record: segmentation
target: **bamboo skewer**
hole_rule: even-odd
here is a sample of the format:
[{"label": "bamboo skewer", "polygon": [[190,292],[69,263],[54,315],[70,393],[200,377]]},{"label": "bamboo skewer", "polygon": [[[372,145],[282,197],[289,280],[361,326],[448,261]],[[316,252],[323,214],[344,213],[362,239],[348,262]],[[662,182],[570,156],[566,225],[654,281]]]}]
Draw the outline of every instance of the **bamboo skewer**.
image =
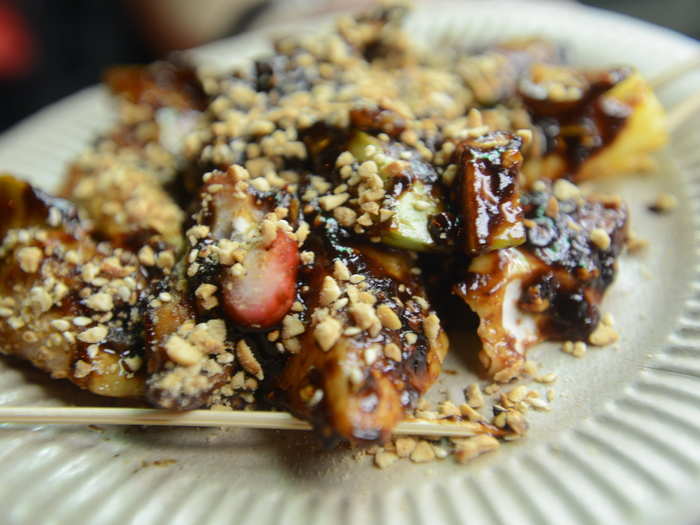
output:
[{"label": "bamboo skewer", "polygon": [[[125,408],[71,407],[0,407],[0,423],[37,424],[90,424],[113,425],[136,425],[198,427],[227,427],[288,430],[311,430],[311,425],[307,422],[296,418],[285,412],[259,411],[231,411],[197,410],[179,412],[156,409]],[[404,421],[393,429],[393,435],[468,436],[488,432],[488,428],[478,423],[466,422],[444,422]]]},{"label": "bamboo skewer", "polygon": [[700,92],[697,92],[690,95],[670,108],[667,114],[667,128],[671,134],[675,131],[691,117],[700,111]]},{"label": "bamboo skewer", "polygon": [[653,77],[649,79],[648,83],[654,91],[656,91],[664,87],[671,82],[696,69],[700,69],[700,55],[696,55],[689,59],[672,66]]}]

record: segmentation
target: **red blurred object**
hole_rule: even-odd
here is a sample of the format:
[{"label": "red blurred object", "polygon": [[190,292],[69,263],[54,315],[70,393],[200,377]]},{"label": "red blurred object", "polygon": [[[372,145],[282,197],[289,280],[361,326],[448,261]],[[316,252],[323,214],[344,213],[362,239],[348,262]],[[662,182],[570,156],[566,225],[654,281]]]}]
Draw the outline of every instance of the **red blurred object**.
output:
[{"label": "red blurred object", "polygon": [[12,3],[0,0],[0,79],[4,79],[20,77],[30,72],[35,63],[36,49],[35,41],[31,30],[25,18]]}]

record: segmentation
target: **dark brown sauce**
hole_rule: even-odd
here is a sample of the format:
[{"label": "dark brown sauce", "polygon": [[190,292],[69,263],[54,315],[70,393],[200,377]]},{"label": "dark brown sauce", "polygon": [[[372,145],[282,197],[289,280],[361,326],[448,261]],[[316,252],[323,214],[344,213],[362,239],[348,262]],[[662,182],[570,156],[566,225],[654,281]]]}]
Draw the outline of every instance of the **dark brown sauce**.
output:
[{"label": "dark brown sauce", "polygon": [[[577,202],[573,200],[558,201],[558,212],[554,218],[547,215],[548,203],[553,196],[548,192],[534,192],[523,195],[525,217],[535,225],[527,228],[528,241],[523,247],[543,262],[547,266],[523,284],[523,294],[518,304],[522,310],[543,315],[539,327],[545,338],[559,340],[586,340],[599,323],[600,313],[598,306],[605,291],[612,282],[616,273],[616,261],[624,246],[626,235],[627,213],[625,207],[593,201]],[[590,240],[590,233],[595,228],[603,229],[611,239],[609,248],[603,250]]]}]

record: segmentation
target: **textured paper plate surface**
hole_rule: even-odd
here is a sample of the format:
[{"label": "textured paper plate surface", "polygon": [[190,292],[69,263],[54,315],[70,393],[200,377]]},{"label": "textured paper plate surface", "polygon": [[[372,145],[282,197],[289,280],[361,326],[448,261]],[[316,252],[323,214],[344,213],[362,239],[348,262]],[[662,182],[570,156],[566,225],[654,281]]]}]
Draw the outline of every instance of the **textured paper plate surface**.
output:
[{"label": "textured paper plate surface", "polygon": [[[630,203],[634,231],[653,242],[644,258],[623,257],[620,274],[603,308],[613,313],[623,338],[615,348],[592,350],[579,361],[546,344],[533,350],[533,358],[560,375],[552,413],[532,415],[530,436],[466,466],[459,466],[450,459],[422,466],[403,462],[383,472],[353,459],[347,451],[323,451],[304,433],[207,429],[89,429],[85,427],[22,427],[0,424],[1,523],[274,523],[297,524],[328,523],[653,523],[664,518],[673,523],[700,515],[700,280],[698,274],[700,171],[700,127],[691,124],[675,135],[671,148],[659,157],[661,168],[657,175],[629,178],[614,186]],[[486,42],[518,35],[543,34],[568,44],[572,62],[590,65],[635,64],[648,76],[700,52],[696,42],[656,27],[607,13],[569,5],[492,2],[434,2],[413,14],[408,27],[416,39],[428,41],[448,29],[457,30],[465,41]],[[50,189],[61,175],[64,163],[82,149],[110,121],[110,103],[100,88],[89,88],[39,113],[0,138],[0,170],[14,172]],[[0,363],[0,405],[110,404],[15,362],[3,359]],[[267,49],[265,34],[256,33],[211,45],[194,53],[200,61],[219,67]],[[470,345],[467,335],[453,338],[452,353],[446,366],[459,374],[445,377],[433,388],[432,397],[460,399],[460,389],[476,378],[464,357]],[[660,217],[646,212],[646,206],[661,189],[677,194],[681,206],[672,214]],[[692,75],[661,93],[668,106],[700,87],[700,75]]]}]

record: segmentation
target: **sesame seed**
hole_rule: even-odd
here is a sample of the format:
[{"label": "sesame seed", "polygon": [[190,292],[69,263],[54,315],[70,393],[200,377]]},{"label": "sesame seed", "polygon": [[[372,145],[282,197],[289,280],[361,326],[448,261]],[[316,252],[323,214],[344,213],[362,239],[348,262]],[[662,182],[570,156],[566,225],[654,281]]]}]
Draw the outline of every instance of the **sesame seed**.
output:
[{"label": "sesame seed", "polygon": [[535,381],[539,383],[542,383],[547,384],[555,382],[558,376],[554,373],[550,373],[537,377],[535,377]]},{"label": "sesame seed", "polygon": [[423,328],[426,335],[428,339],[431,343],[436,341],[440,333],[440,322],[438,318],[435,314],[431,314],[423,320]]},{"label": "sesame seed", "polygon": [[651,204],[650,209],[657,212],[662,213],[666,213],[671,211],[677,207],[678,201],[676,197],[669,193],[663,192],[658,194],[654,202]]},{"label": "sesame seed", "polygon": [[367,365],[372,365],[377,359],[381,352],[381,346],[377,344],[373,344],[365,349],[364,354],[364,360]]},{"label": "sesame seed", "polygon": [[362,331],[359,327],[347,327],[343,332],[344,335],[352,337],[353,336],[358,335],[363,332]]}]

